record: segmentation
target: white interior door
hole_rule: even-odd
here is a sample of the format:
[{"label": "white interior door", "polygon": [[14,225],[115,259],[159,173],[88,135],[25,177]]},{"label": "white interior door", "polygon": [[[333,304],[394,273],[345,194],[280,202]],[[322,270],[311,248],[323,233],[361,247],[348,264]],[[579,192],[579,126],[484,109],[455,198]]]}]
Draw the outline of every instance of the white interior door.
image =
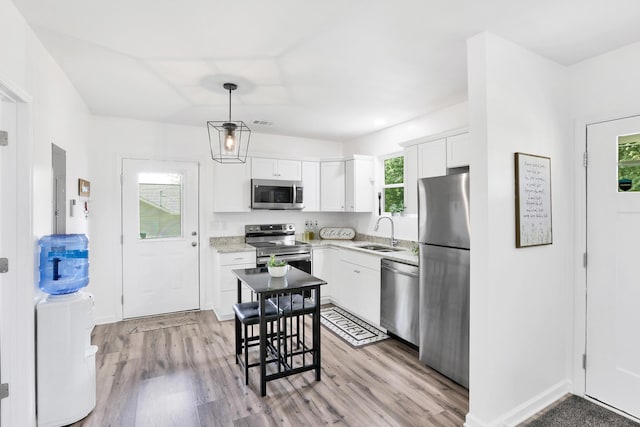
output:
[{"label": "white interior door", "polygon": [[130,318],[195,309],[199,308],[199,260],[198,211],[198,164],[190,162],[182,162],[123,159],[122,200],[123,247],[123,318]]},{"label": "white interior door", "polygon": [[[588,163],[587,178],[587,230],[588,252],[587,283],[587,339],[586,390],[587,395],[634,416],[640,418],[640,342],[638,331],[640,324],[640,271],[638,267],[638,244],[640,240],[640,117],[633,117],[589,126],[587,134]],[[622,178],[631,178],[632,190],[622,191],[619,187],[629,183],[619,183]]]}]

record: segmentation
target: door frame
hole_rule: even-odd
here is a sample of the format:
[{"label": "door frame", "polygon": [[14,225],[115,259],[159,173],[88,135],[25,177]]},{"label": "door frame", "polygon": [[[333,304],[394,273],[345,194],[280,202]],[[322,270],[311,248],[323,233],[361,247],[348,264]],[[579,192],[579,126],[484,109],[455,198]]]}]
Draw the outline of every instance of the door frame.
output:
[{"label": "door frame", "polygon": [[32,127],[32,97],[24,90],[0,76],[0,93],[16,106],[15,167],[9,172],[16,184],[16,190],[14,202],[15,212],[22,212],[14,218],[16,236],[14,253],[2,256],[9,256],[9,269],[13,272],[16,283],[15,296],[15,327],[10,329],[8,339],[12,344],[12,348],[0,351],[11,351],[11,366],[9,372],[9,389],[11,400],[5,400],[3,405],[10,404],[9,422],[27,425],[35,425],[35,306],[34,299],[35,295],[36,279],[34,272],[36,251],[35,238],[33,230],[33,157],[34,145]]},{"label": "door frame", "polygon": [[204,206],[202,199],[203,182],[212,182],[211,173],[207,173],[207,169],[201,160],[190,157],[164,157],[130,154],[119,154],[117,157],[118,166],[119,192],[117,200],[118,206],[118,231],[120,234],[120,242],[118,252],[118,268],[117,275],[119,283],[118,292],[119,316],[119,320],[124,320],[124,307],[122,303],[123,293],[124,279],[123,275],[124,271],[124,246],[122,242],[124,221],[123,220],[124,195],[123,188],[123,163],[124,159],[133,160],[158,161],[181,162],[192,162],[196,164],[198,169],[197,200],[198,222],[198,269],[199,291],[199,310],[213,309],[213,305],[210,301],[211,297],[205,285],[207,283],[208,273],[207,267],[208,265],[206,257],[209,256],[209,239],[204,236],[204,230],[207,230],[205,221]]},{"label": "door frame", "polygon": [[588,168],[584,166],[584,155],[587,151],[588,126],[613,121],[640,116],[640,111],[629,111],[629,112],[576,119],[574,123],[574,181],[575,185],[574,198],[574,317],[573,351],[571,356],[572,374],[572,393],[605,407],[626,417],[629,415],[593,399],[586,395],[586,371],[583,367],[583,357],[586,353],[587,311],[587,271],[583,260],[588,248],[587,223],[587,174]]}]

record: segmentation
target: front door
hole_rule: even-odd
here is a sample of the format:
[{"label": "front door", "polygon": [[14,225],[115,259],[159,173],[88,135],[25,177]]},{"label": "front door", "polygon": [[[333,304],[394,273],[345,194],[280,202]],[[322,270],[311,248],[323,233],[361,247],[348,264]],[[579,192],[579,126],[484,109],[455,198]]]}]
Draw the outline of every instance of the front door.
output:
[{"label": "front door", "polygon": [[640,272],[638,268],[640,235],[640,117],[633,117],[587,126],[588,167],[587,172],[587,242],[588,256],[587,279],[587,333],[586,394],[591,397],[640,419],[640,341],[638,331],[640,324]]},{"label": "front door", "polygon": [[123,318],[130,318],[195,309],[199,308],[199,247],[198,224],[198,164],[191,162],[161,161],[123,159],[122,171],[123,277]]}]

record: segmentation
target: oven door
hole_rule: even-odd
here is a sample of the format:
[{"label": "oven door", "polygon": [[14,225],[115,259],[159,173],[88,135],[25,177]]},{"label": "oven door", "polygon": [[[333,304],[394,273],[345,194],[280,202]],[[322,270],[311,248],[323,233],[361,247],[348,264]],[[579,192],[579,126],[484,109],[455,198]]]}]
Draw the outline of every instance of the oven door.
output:
[{"label": "oven door", "polygon": [[[305,273],[311,274],[312,268],[312,258],[311,254],[307,253],[308,254],[282,255],[276,255],[275,258],[277,260],[286,261],[290,265],[301,270],[307,272]],[[258,267],[265,267],[267,264],[270,258],[268,255],[263,257],[258,257],[256,261]]]}]

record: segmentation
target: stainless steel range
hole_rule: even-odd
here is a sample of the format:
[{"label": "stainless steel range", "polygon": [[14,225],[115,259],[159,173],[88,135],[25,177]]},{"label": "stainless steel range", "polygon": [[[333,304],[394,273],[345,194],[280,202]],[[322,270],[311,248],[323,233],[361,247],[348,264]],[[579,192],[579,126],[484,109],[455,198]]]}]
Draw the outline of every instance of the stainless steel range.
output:
[{"label": "stainless steel range", "polygon": [[250,245],[256,247],[256,263],[258,267],[266,266],[271,256],[274,255],[276,259],[285,261],[292,266],[311,274],[311,246],[307,243],[295,240],[295,224],[263,224],[259,225],[245,225],[245,242]]}]

